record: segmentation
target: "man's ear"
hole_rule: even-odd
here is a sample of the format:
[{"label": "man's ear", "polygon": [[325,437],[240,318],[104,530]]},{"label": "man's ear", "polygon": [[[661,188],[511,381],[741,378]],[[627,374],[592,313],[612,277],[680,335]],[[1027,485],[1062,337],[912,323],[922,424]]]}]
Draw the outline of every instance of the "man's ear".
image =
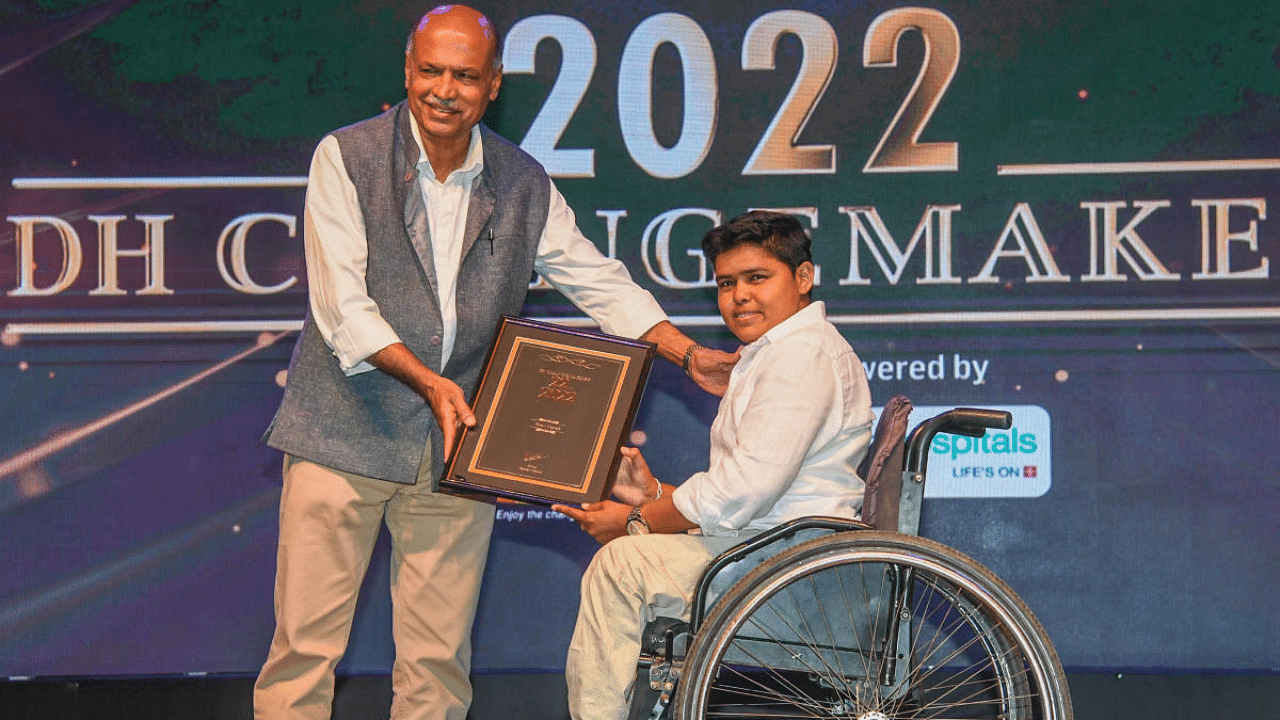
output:
[{"label": "man's ear", "polygon": [[805,296],[810,293],[814,284],[814,277],[815,269],[812,261],[805,261],[795,270],[795,276],[798,282],[800,293]]},{"label": "man's ear", "polygon": [[503,78],[503,69],[500,64],[494,71],[494,80],[489,95],[489,101],[492,102],[497,99]]}]

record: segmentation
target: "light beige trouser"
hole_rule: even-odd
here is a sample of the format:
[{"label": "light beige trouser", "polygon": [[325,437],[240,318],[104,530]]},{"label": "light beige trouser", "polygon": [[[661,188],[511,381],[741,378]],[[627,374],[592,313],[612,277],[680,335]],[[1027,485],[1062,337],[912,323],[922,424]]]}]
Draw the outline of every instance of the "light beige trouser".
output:
[{"label": "light beige trouser", "polygon": [[744,539],[679,534],[628,536],[610,541],[597,552],[582,579],[580,608],[568,654],[566,671],[569,709],[573,720],[622,720],[627,714],[641,646],[641,634],[647,622],[659,616],[688,619],[692,597],[699,575],[715,556]]},{"label": "light beige trouser", "polygon": [[395,653],[391,717],[396,720],[464,720],[472,697],[470,682],[470,638],[494,517],[493,506],[433,492],[430,478],[422,475],[414,486],[355,476],[286,455],[275,590],[276,629],[269,653],[255,685],[254,707],[257,720],[329,719],[334,691],[334,669],[346,650],[357,598],[381,524],[385,519],[392,541],[390,577]]}]

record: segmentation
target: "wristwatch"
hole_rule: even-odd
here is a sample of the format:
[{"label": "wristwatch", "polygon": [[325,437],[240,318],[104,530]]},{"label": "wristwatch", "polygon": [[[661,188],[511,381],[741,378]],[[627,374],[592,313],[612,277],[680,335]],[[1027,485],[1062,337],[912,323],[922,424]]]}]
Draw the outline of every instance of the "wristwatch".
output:
[{"label": "wristwatch", "polygon": [[638,535],[649,534],[651,531],[649,524],[643,517],[641,513],[641,506],[636,506],[631,509],[628,515],[626,527],[628,535]]}]

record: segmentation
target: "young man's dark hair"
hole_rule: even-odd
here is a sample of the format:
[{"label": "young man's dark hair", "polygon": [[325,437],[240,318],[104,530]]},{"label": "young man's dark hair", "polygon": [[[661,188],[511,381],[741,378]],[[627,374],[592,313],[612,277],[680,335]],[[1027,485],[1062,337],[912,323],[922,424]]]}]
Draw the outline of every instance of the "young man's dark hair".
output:
[{"label": "young man's dark hair", "polygon": [[812,260],[810,238],[796,218],[787,214],[769,211],[756,210],[740,215],[708,232],[702,240],[702,249],[707,261],[713,265],[719,255],[743,244],[752,244],[761,246],[787,265],[794,272],[801,264]]}]

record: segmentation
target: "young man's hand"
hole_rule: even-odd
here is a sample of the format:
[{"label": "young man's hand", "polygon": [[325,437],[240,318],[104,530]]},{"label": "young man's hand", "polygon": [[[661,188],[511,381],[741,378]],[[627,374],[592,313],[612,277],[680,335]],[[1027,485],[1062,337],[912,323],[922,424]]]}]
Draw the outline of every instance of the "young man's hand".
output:
[{"label": "young man's hand", "polygon": [[623,456],[611,492],[618,501],[631,506],[639,506],[658,497],[659,482],[653,475],[638,448],[630,447],[619,448]]},{"label": "young man's hand", "polygon": [[551,509],[570,517],[586,532],[603,545],[614,539],[627,535],[627,518],[632,506],[617,502],[607,500],[597,503],[584,503],[580,509],[563,505],[553,505]]}]

